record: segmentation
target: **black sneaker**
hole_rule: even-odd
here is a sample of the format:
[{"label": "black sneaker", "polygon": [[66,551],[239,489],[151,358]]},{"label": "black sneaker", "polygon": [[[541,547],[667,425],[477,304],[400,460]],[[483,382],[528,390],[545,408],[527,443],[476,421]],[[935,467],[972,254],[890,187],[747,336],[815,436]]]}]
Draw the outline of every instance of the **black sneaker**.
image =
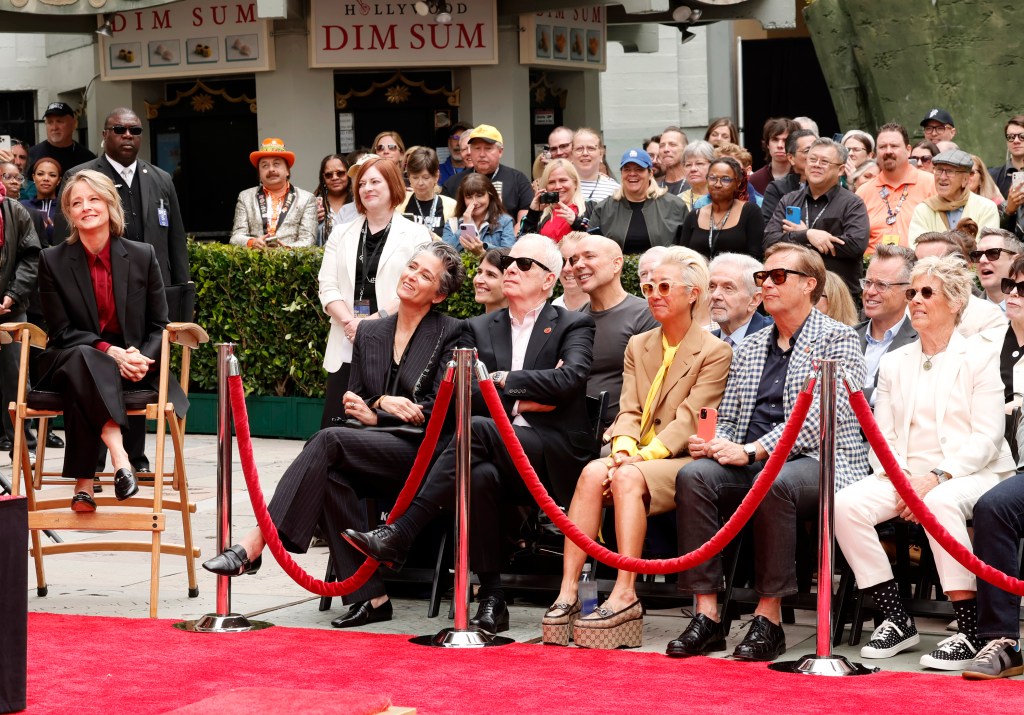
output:
[{"label": "black sneaker", "polygon": [[962,633],[958,633],[948,638],[940,641],[937,648],[932,652],[921,657],[920,662],[922,666],[943,670],[953,671],[966,669],[974,660],[978,653],[978,649],[973,645],[968,637]]},{"label": "black sneaker", "polygon": [[1022,657],[1020,642],[1009,638],[999,638],[989,642],[966,667],[962,674],[962,678],[983,680],[1003,678],[1024,674],[1024,657]]},{"label": "black sneaker", "polygon": [[908,617],[905,623],[901,627],[888,619],[884,620],[872,634],[868,642],[860,651],[861,657],[870,659],[889,658],[920,643],[920,637],[913,620]]}]

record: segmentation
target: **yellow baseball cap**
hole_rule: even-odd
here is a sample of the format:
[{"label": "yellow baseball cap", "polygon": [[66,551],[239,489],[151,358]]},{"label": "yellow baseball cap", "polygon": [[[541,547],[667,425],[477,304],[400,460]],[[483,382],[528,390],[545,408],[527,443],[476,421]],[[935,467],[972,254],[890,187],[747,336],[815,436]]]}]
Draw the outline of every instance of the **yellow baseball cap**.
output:
[{"label": "yellow baseball cap", "polygon": [[469,135],[469,141],[471,142],[475,139],[479,139],[492,144],[497,143],[503,143],[503,139],[501,134],[494,126],[482,124],[472,129]]}]

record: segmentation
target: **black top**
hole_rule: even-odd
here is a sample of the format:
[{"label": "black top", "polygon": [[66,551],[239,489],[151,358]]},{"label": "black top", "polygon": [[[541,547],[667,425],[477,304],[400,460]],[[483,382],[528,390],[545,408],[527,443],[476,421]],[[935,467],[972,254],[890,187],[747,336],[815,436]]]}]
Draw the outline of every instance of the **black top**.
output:
[{"label": "black top", "polygon": [[1021,358],[1024,353],[1024,346],[1018,344],[1013,327],[1008,325],[1000,354],[1000,374],[1004,387],[1004,403],[1012,400],[1014,391],[1013,378],[1013,367]]},{"label": "black top", "polygon": [[785,421],[784,391],[788,372],[789,360],[803,325],[791,336],[789,349],[784,350],[778,345],[779,329],[773,326],[767,354],[757,392],[757,398],[749,421],[744,443],[749,443],[755,441]]},{"label": "black top", "polygon": [[390,222],[385,228],[376,233],[369,233],[368,229],[365,224],[357,251],[357,257],[354,286],[354,301],[369,300],[370,314],[377,312],[376,294],[374,288],[380,257],[390,229]]},{"label": "black top", "polygon": [[30,176],[33,170],[35,162],[41,158],[52,158],[59,162],[63,173],[67,173],[70,169],[95,159],[96,155],[76,142],[67,147],[56,147],[45,140],[30,148],[28,152],[28,161],[25,173]]},{"label": "black top", "polygon": [[[413,195],[409,199],[403,216],[413,222],[424,225],[438,237],[442,237],[444,230],[444,222],[443,207],[440,197],[421,201]],[[430,212],[433,205],[433,213]]]},{"label": "black top", "polygon": [[728,252],[750,255],[760,260],[763,255],[763,243],[764,223],[759,209],[754,203],[742,202],[738,223],[734,226],[714,231],[714,237],[710,235],[710,229],[699,227],[698,218],[702,213],[705,217],[711,209],[710,205],[689,213],[677,233],[676,244],[688,247],[709,258]]},{"label": "black top", "polygon": [[665,188],[666,188],[667,192],[672,194],[678,196],[691,187],[685,179],[678,180],[680,181],[668,182],[664,181],[659,184]]},{"label": "black top", "polygon": [[642,211],[646,201],[637,202],[628,201],[631,208],[631,215],[624,241],[623,254],[641,254],[651,247],[650,237]]}]

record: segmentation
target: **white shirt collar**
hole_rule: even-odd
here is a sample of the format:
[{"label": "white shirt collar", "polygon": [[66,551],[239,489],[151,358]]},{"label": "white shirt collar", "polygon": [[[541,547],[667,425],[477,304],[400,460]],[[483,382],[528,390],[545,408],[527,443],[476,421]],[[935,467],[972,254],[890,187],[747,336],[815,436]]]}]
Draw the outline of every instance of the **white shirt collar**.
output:
[{"label": "white shirt collar", "polygon": [[131,170],[133,177],[137,171],[138,160],[134,161],[129,166],[123,166],[108,155],[105,155],[106,160],[110,163],[119,176],[123,176],[125,170]]}]

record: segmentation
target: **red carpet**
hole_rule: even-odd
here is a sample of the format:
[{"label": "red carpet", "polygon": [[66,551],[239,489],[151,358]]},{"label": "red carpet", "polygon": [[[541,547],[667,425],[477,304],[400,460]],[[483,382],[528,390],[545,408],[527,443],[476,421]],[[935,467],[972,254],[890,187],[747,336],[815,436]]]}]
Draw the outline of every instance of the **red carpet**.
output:
[{"label": "red carpet", "polygon": [[[767,671],[767,666],[703,658],[675,661],[654,653],[612,652],[518,644],[492,649],[449,651],[414,646],[401,636],[277,627],[246,634],[193,634],[171,628],[172,621],[32,614],[29,620],[28,714],[32,715],[110,713],[161,714],[210,698],[233,688],[278,688],[283,690],[348,691],[386,696],[395,705],[416,707],[419,715],[442,713],[504,715],[557,712],[561,715],[590,715],[594,713],[777,713],[817,715],[839,709],[853,713],[962,712],[1017,711],[1024,693],[1024,681],[970,682],[954,677],[909,673],[885,673],[845,679],[789,675]],[[258,702],[248,712],[262,713]]]}]

